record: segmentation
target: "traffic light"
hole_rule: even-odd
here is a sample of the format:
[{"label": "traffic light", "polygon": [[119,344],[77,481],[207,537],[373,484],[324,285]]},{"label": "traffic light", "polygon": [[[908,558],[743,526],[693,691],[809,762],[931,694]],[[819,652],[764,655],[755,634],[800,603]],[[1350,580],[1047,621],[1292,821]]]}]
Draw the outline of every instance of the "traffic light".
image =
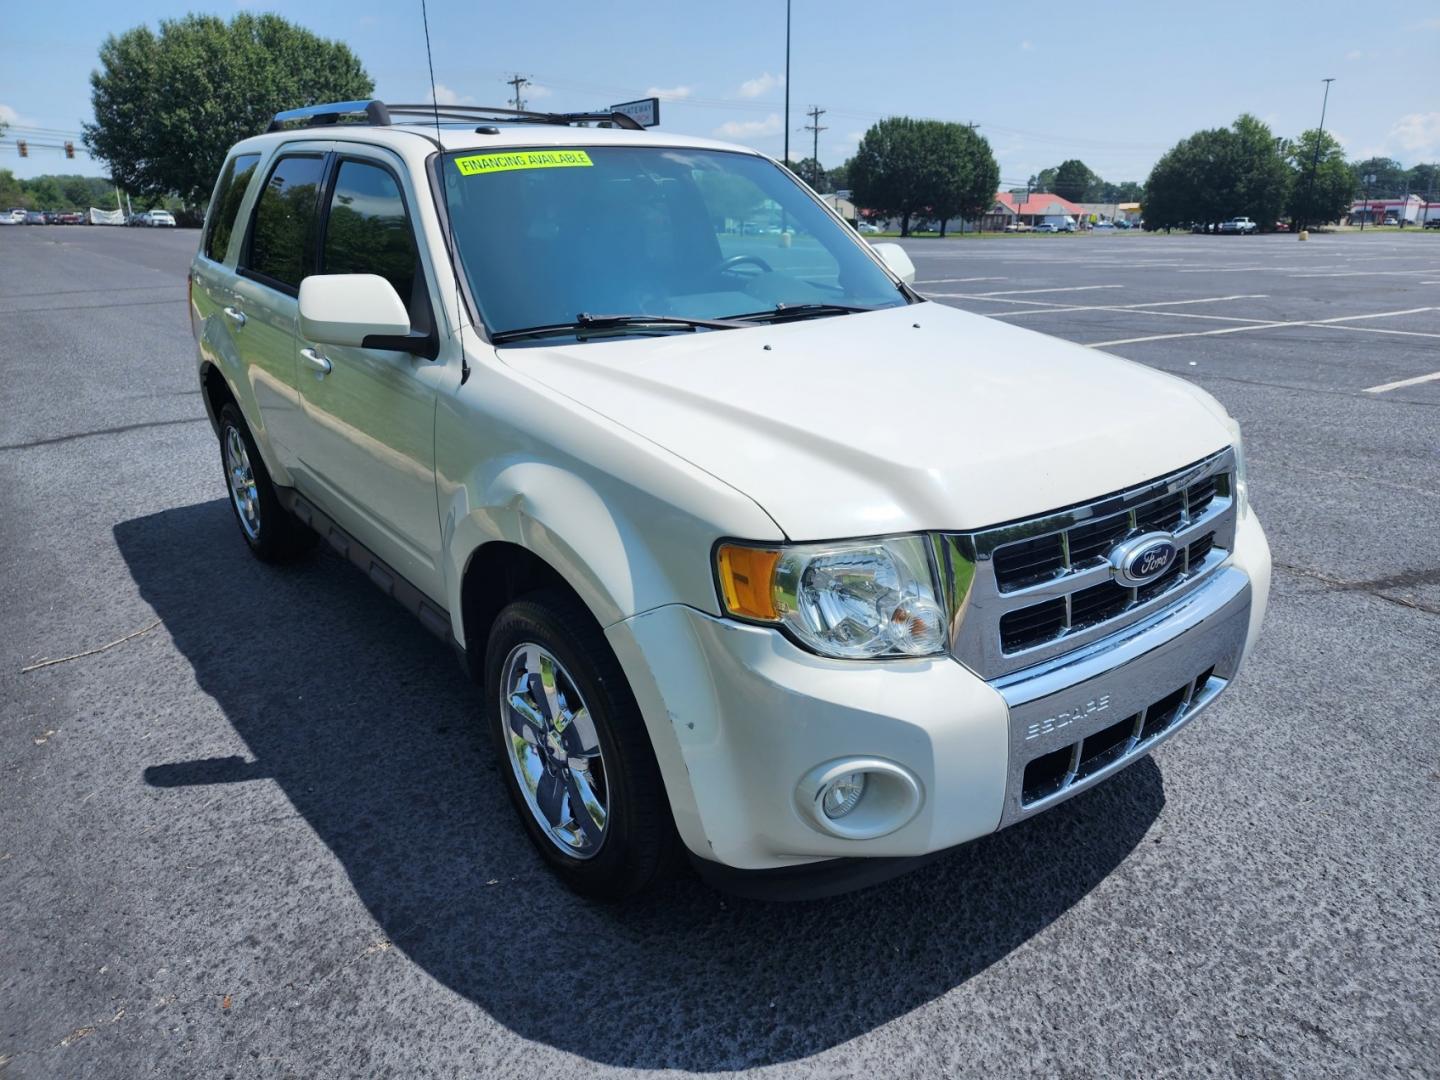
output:
[{"label": "traffic light", "polygon": [[73,141],[67,141],[64,144],[65,156],[72,160],[75,156],[75,150]]},{"label": "traffic light", "polygon": [[17,140],[17,145],[20,157],[28,157],[28,143],[24,140]]}]

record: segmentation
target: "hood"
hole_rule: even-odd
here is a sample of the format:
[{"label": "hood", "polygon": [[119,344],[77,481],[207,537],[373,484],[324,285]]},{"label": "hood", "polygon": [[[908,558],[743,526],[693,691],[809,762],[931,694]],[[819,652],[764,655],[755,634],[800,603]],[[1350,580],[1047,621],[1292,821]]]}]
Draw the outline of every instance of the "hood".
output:
[{"label": "hood", "polygon": [[879,311],[729,331],[503,348],[496,353],[509,366],[651,440],[753,498],[792,540],[819,540],[924,530],[969,530],[1041,513],[1131,486],[1198,460],[1230,442],[1224,411],[1211,396],[1177,377],[1069,342],[931,302]]}]

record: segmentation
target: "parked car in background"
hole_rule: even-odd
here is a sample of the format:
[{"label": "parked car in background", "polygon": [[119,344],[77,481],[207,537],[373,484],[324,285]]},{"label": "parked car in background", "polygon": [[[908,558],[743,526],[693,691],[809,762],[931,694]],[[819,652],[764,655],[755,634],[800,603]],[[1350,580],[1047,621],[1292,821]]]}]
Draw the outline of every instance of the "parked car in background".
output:
[{"label": "parked car in background", "polygon": [[1128,230],[1132,228],[1132,226],[1130,222],[1124,219],[1116,219],[1113,223],[1114,227],[1121,230]]},{"label": "parked car in background", "polygon": [[170,211],[162,209],[152,209],[137,214],[132,217],[129,224],[146,227],[176,227],[176,221]]},{"label": "parked car in background", "polygon": [[57,215],[57,223],[67,225],[78,225],[86,223],[86,215],[79,211],[66,211]]},{"label": "parked car in background", "polygon": [[856,228],[861,234],[868,235],[873,235],[878,234],[882,231],[880,227],[870,222],[860,222]]},{"label": "parked car in background", "polygon": [[1386,215],[1383,221],[1384,226],[1399,226],[1399,219],[1394,215]]},{"label": "parked car in background", "polygon": [[1094,223],[1091,228],[1097,231],[1114,231],[1117,226],[1115,222],[1102,220]]},{"label": "parked car in background", "polygon": [[1432,218],[1427,218],[1424,222],[1424,228],[1429,229],[1435,229],[1440,230],[1440,217],[1436,217]]},{"label": "parked car in background", "polygon": [[1253,234],[1258,232],[1258,225],[1248,217],[1234,217],[1220,224],[1218,231],[1223,234]]},{"label": "parked car in background", "polygon": [[1291,227],[1289,223],[1284,221],[1276,221],[1273,228],[1273,231],[1278,232],[1287,232],[1291,231]]},{"label": "parked car in background", "polygon": [[8,210],[0,212],[0,225],[16,225],[25,224],[26,218],[26,210],[19,208]]},{"label": "parked car in background", "polygon": [[31,210],[25,213],[25,223],[29,225],[43,225],[48,223],[44,212]]},{"label": "parked car in background", "polygon": [[1021,222],[1011,222],[1005,226],[1005,232],[1018,233],[1033,232],[1035,227],[1027,223]]}]

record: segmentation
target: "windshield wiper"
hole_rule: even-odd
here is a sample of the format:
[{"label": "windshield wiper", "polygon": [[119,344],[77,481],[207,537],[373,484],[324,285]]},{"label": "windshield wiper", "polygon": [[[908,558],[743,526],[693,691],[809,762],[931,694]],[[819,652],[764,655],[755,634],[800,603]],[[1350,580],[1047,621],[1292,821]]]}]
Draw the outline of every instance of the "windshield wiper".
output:
[{"label": "windshield wiper", "polygon": [[677,330],[692,332],[699,329],[733,329],[745,327],[746,323],[725,319],[704,319],[662,315],[632,314],[610,314],[598,315],[581,312],[573,322],[550,324],[503,331],[493,334],[491,340],[494,345],[525,338],[577,334],[591,330],[632,329],[662,331]]},{"label": "windshield wiper", "polygon": [[828,303],[780,303],[772,310],[737,316],[735,318],[748,323],[772,323],[805,318],[865,312],[879,310],[879,308]]}]

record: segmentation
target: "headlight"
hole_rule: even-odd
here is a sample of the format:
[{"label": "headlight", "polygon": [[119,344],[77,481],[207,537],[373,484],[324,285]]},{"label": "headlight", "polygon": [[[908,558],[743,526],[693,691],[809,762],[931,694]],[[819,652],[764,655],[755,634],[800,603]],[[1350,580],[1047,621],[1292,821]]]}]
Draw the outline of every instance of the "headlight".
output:
[{"label": "headlight", "polygon": [[872,540],[766,547],[726,543],[717,548],[717,570],[724,607],[732,615],[753,621],[780,625],[807,648],[826,656],[851,659],[911,657],[940,654],[946,647],[946,618],[924,539],[918,535]]},{"label": "headlight", "polygon": [[1242,438],[1238,422],[1231,418],[1228,423],[1232,438],[1232,444],[1235,462],[1234,484],[1235,488],[1234,496],[1238,516],[1244,516],[1249,513],[1248,482]]}]

